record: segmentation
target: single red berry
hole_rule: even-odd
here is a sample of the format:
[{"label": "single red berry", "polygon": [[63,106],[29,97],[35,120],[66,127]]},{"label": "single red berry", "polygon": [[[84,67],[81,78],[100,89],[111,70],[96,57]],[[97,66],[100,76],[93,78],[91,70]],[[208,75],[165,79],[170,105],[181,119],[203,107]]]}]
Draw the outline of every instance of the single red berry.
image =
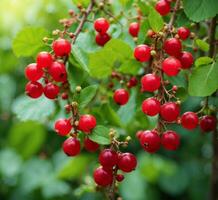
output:
[{"label": "single red berry", "polygon": [[133,37],[137,37],[140,29],[140,24],[137,22],[132,22],[129,26],[129,34]]},{"label": "single red berry", "polygon": [[127,84],[129,88],[135,87],[137,85],[138,81],[136,77],[131,77],[128,83]]},{"label": "single red berry", "polygon": [[191,67],[194,62],[194,60],[193,55],[189,52],[183,51],[180,56],[179,58],[181,63],[181,68],[183,69],[187,69]]},{"label": "single red berry", "polygon": [[61,56],[59,57],[68,56],[70,54],[71,50],[71,44],[68,40],[60,38],[60,39],[55,40],[52,45],[52,48],[56,56]]},{"label": "single red berry", "polygon": [[88,134],[94,127],[95,129],[96,124],[96,120],[94,116],[93,115],[85,114],[86,115],[82,115],[79,120],[79,122],[78,129]]},{"label": "single red berry", "polygon": [[85,138],[84,143],[84,147],[87,151],[92,152],[94,152],[98,150],[99,146],[99,144],[89,139],[90,138]]},{"label": "single red berry", "polygon": [[178,88],[175,84],[172,88],[173,91],[177,91],[178,89]]},{"label": "single red berry", "polygon": [[217,121],[216,117],[207,115],[206,115],[202,117],[200,121],[200,126],[201,130],[205,132],[209,132],[214,130],[216,129]]},{"label": "single red berry", "polygon": [[55,131],[61,136],[65,136],[69,134],[72,128],[72,126],[69,119],[60,119],[56,121],[54,127]]},{"label": "single red berry", "polygon": [[190,30],[188,28],[184,27],[180,27],[180,29],[179,27],[177,32],[179,36],[182,40],[186,40],[189,36],[190,34]]},{"label": "single red berry", "polygon": [[125,178],[123,174],[118,174],[116,175],[116,179],[118,182],[122,182],[124,179]]},{"label": "single red berry", "polygon": [[37,64],[40,68],[49,68],[51,65],[53,61],[52,55],[50,53],[46,52],[40,52],[37,56],[36,60]]},{"label": "single red berry", "polygon": [[71,137],[67,139],[66,139],[63,144],[62,146],[63,150],[65,153],[66,154],[69,156],[75,156],[79,154],[80,152],[80,142],[77,138]]},{"label": "single red berry", "polygon": [[118,156],[116,152],[110,149],[105,149],[100,153],[99,157],[99,161],[102,166],[107,169],[109,169],[116,165],[118,161]]},{"label": "single red berry", "polygon": [[161,139],[161,143],[165,149],[170,150],[176,150],[178,147],[180,143],[180,137],[176,132],[169,130],[165,132],[164,132]]},{"label": "single red berry", "polygon": [[109,22],[104,18],[99,18],[95,20],[94,25],[95,30],[101,34],[105,34],[106,33],[110,26]]},{"label": "single red berry", "polygon": [[119,155],[118,161],[118,165],[119,169],[123,171],[124,172],[130,172],[134,170],[136,168],[137,164],[137,160],[135,156],[133,154],[129,153],[123,153]]},{"label": "single red berry", "polygon": [[96,42],[99,46],[103,46],[111,39],[110,35],[109,35],[106,33],[102,34],[98,33],[96,36],[95,40]]},{"label": "single red berry", "polygon": [[50,68],[49,69],[48,73],[49,71],[49,73],[55,81],[59,82],[63,82],[67,81],[67,73],[65,67],[66,66],[62,63],[57,62],[53,62]]},{"label": "single red berry", "polygon": [[48,83],[48,85],[47,83],[43,90],[44,91],[44,95],[48,98],[50,99],[54,99],[58,96],[59,92],[59,87],[56,85],[52,83]]},{"label": "single red berry", "polygon": [[25,69],[25,75],[28,80],[32,81],[36,81],[40,79],[43,75],[43,70],[41,68],[40,69],[36,63],[31,63],[33,64],[29,64]]},{"label": "single red berry", "polygon": [[113,180],[113,174],[110,172],[104,169],[102,168],[104,167],[98,167],[94,172],[93,174],[94,180],[97,185],[103,186],[107,186],[111,184],[112,184]]},{"label": "single red berry", "polygon": [[153,37],[155,34],[155,32],[151,29],[150,28],[147,32],[147,37],[152,38],[153,38]]},{"label": "single red berry", "polygon": [[160,85],[161,85],[161,81],[159,76],[152,74],[147,74],[143,76],[141,80],[142,90],[142,91],[153,92],[158,89],[159,89]]},{"label": "single red berry", "polygon": [[152,98],[149,98],[143,101],[142,106],[142,110],[146,115],[153,116],[157,115],[160,111],[160,107],[161,105],[159,101],[155,98],[151,97]]},{"label": "single red berry", "polygon": [[155,8],[158,13],[163,16],[167,15],[170,11],[171,10],[170,3],[168,1],[164,0],[159,0],[156,4]]},{"label": "single red berry", "polygon": [[162,68],[165,74],[169,76],[175,76],[179,73],[182,66],[180,61],[174,57],[169,57],[165,59],[162,63]]},{"label": "single red berry", "polygon": [[148,130],[146,131],[144,131],[141,136],[140,139],[141,146],[145,149],[144,150],[150,153],[153,153],[157,151],[158,150],[159,150],[161,143],[161,139],[157,132],[156,131],[152,131]]},{"label": "single red berry", "polygon": [[68,94],[65,92],[64,91],[61,95],[61,98],[64,100],[68,99]]},{"label": "single red berry", "polygon": [[27,95],[32,98],[37,98],[41,96],[43,92],[43,88],[41,84],[38,82],[28,82],[26,85],[25,90]]},{"label": "single red berry", "polygon": [[128,102],[129,98],[129,94],[128,91],[127,91],[124,89],[117,89],[114,93],[113,98],[116,103],[120,105],[124,105]]},{"label": "single red berry", "polygon": [[163,119],[168,122],[172,122],[176,120],[177,120],[178,117],[180,113],[180,109],[179,105],[174,102],[168,102],[164,104],[161,107],[160,114]]},{"label": "single red berry", "polygon": [[135,48],[134,53],[134,55],[137,60],[141,62],[145,62],[149,60],[151,55],[150,56],[151,49],[150,47],[144,44],[140,45],[139,45]]},{"label": "single red berry", "polygon": [[178,57],[180,54],[182,49],[182,45],[179,39],[174,38],[170,38],[168,39],[164,42],[164,46],[163,47],[166,53],[172,56],[174,56]]},{"label": "single red berry", "polygon": [[197,127],[198,123],[198,116],[193,112],[187,112],[183,114],[181,118],[181,123],[184,128],[191,130]]}]

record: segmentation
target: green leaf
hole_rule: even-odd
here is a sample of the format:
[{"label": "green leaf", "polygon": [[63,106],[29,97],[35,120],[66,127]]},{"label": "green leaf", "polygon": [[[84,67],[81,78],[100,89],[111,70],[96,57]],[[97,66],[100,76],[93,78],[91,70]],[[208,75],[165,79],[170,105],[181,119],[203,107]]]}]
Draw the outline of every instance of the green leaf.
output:
[{"label": "green leaf", "polygon": [[190,95],[193,96],[208,96],[215,92],[217,90],[218,86],[218,80],[217,76],[218,72],[218,63],[215,62],[210,65],[204,66],[197,68],[194,69],[190,77],[188,90]]},{"label": "green leaf", "polygon": [[12,107],[12,110],[21,121],[33,120],[43,122],[45,122],[48,117],[54,113],[55,107],[54,102],[44,97],[40,97],[39,99],[32,99],[26,96],[21,96],[14,100]]},{"label": "green leaf", "polygon": [[46,137],[46,133],[42,125],[39,124],[35,122],[21,122],[23,123],[18,123],[12,126],[9,132],[9,136],[8,141],[9,141],[9,145],[17,150],[24,158],[28,158],[32,156],[34,154],[39,151],[41,147],[44,142]]},{"label": "green leaf", "polygon": [[150,27],[149,23],[147,19],[146,19],[141,23],[140,27],[140,31],[139,31],[137,43],[140,44],[144,43],[147,38],[146,34],[147,32],[150,28]]},{"label": "green leaf", "polygon": [[200,39],[196,39],[195,42],[196,44],[201,50],[206,52],[209,51],[209,44],[206,42]]},{"label": "green leaf", "polygon": [[139,71],[142,66],[141,63],[134,59],[129,59],[127,60],[120,66],[119,71],[126,74],[137,75]]},{"label": "green leaf", "polygon": [[143,1],[144,0],[139,0],[138,3],[138,5],[140,9],[143,14],[143,15],[147,16],[148,15],[151,8],[151,7],[148,3]]},{"label": "green leaf", "polygon": [[159,32],[163,27],[164,23],[162,17],[157,13],[155,9],[152,8],[152,10],[151,8],[148,16],[148,20],[151,27],[154,32]]},{"label": "green leaf", "polygon": [[199,22],[204,20],[215,16],[218,12],[218,7],[217,0],[183,0],[183,2],[184,10],[188,18],[196,22]]},{"label": "green leaf", "polygon": [[195,64],[196,67],[198,67],[202,65],[207,65],[213,62],[213,59],[209,57],[205,56],[203,57],[198,57],[200,58],[196,59]]},{"label": "green leaf", "polygon": [[110,130],[108,128],[101,125],[99,125],[95,127],[95,130],[94,128],[92,132],[89,136],[89,138],[93,141],[98,143],[99,144],[106,145],[110,144],[109,132]]},{"label": "green leaf", "polygon": [[79,97],[79,107],[82,108],[83,108],[93,99],[97,92],[98,86],[99,85],[93,85],[89,86],[83,89],[82,90]]},{"label": "green leaf", "polygon": [[87,6],[89,5],[90,1],[88,0],[73,0],[71,1],[75,4],[81,4],[86,7]]},{"label": "green leaf", "polygon": [[14,38],[12,47],[14,52],[17,57],[26,56],[34,56],[41,48],[45,46],[43,39],[44,37],[48,36],[48,35],[47,31],[43,28],[27,27],[18,32],[18,33],[15,38]]}]

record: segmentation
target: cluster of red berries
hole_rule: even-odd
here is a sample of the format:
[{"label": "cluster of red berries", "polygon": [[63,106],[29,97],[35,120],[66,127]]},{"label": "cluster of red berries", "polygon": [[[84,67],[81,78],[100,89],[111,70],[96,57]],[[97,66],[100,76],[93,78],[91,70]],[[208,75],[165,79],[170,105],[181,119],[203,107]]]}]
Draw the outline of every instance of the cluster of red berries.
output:
[{"label": "cluster of red berries", "polygon": [[109,34],[107,32],[110,26],[109,22],[104,18],[100,18],[96,19],[94,23],[94,27],[97,33],[96,36],[95,40],[98,45],[100,46],[104,46],[111,38]]},{"label": "cluster of red berries", "polygon": [[[28,65],[25,69],[25,76],[29,81],[26,85],[26,94],[32,98],[38,98],[44,93],[45,96],[50,99],[55,99],[58,95],[62,88],[64,92],[64,90],[67,86],[67,74],[66,69],[64,63],[58,60],[69,55],[71,51],[71,43],[65,39],[61,38],[54,41],[52,45],[52,49],[55,55],[53,55],[47,52],[41,52],[37,55],[36,62]],[[63,92],[61,97],[66,100],[68,97],[67,93]],[[42,83],[42,77],[44,80],[44,86]]]},{"label": "cluster of red berries", "polygon": [[124,175],[122,174],[117,173],[118,170],[121,170],[123,172],[128,173],[132,171],[136,168],[137,164],[137,162],[136,158],[133,154],[129,153],[118,153],[115,151],[111,149],[105,149],[100,153],[99,158],[99,162],[101,166],[97,168],[94,172],[93,176],[96,183],[97,184],[104,187],[112,184],[113,182],[114,177],[116,181],[120,182],[124,179]]}]

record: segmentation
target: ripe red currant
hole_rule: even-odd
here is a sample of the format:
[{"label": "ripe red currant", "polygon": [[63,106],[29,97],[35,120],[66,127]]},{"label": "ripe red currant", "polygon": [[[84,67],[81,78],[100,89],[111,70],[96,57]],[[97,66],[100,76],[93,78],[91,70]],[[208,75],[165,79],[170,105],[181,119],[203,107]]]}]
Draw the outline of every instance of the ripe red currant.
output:
[{"label": "ripe red currant", "polygon": [[176,150],[178,147],[180,143],[180,137],[176,132],[169,130],[165,132],[164,132],[161,139],[161,143],[165,149],[170,150]]},{"label": "ripe red currant", "polygon": [[154,92],[155,90],[159,89],[159,88],[161,84],[161,80],[159,76],[152,74],[147,74],[143,76],[141,80],[142,90],[145,91],[150,92]]},{"label": "ripe red currant", "polygon": [[49,71],[49,73],[55,81],[60,82],[65,82],[67,79],[67,73],[65,67],[66,66],[62,63],[57,62],[53,62],[50,68],[49,69],[48,73]]},{"label": "ripe red currant", "polygon": [[49,68],[51,65],[53,61],[52,55],[50,53],[46,52],[40,52],[37,56],[36,60],[37,64],[40,68]]},{"label": "ripe red currant", "polygon": [[144,131],[141,136],[140,139],[141,146],[145,149],[144,150],[150,153],[153,153],[157,151],[158,150],[159,150],[161,142],[161,138],[160,137],[156,131],[152,131],[148,130],[149,131]]},{"label": "ripe red currant", "polygon": [[43,75],[43,70],[41,68],[40,69],[36,63],[31,63],[33,64],[29,64],[25,69],[25,75],[28,80],[32,81],[36,81],[40,79]]},{"label": "ripe red currant", "polygon": [[150,47],[144,44],[140,45],[139,45],[135,48],[134,53],[134,55],[137,60],[141,62],[145,62],[149,60],[151,55],[150,56],[151,49]]},{"label": "ripe red currant", "polygon": [[189,36],[190,34],[190,30],[188,28],[184,27],[180,27],[180,29],[179,27],[177,32],[179,36],[182,40],[186,40]]},{"label": "ripe red currant", "polygon": [[95,30],[101,34],[105,34],[109,28],[110,25],[108,21],[104,18],[99,18],[95,20],[94,25]]},{"label": "ripe red currant", "polygon": [[59,87],[56,85],[52,83],[48,83],[47,85],[46,83],[46,87],[45,85],[43,92],[44,90],[44,94],[47,98],[51,99],[55,99],[57,96],[59,92]]},{"label": "ripe red currant", "polygon": [[135,156],[133,154],[129,153],[123,153],[119,155],[118,161],[118,165],[119,169],[123,171],[124,172],[130,172],[134,170],[136,168],[137,164],[137,160]]},{"label": "ripe red currant", "polygon": [[183,51],[180,56],[179,58],[181,63],[181,68],[186,69],[190,68],[192,65],[194,61],[194,59],[191,53],[189,52]]},{"label": "ripe red currant", "polygon": [[43,92],[43,88],[41,84],[38,82],[28,82],[26,85],[25,90],[27,95],[32,98],[37,98],[41,96]]},{"label": "ripe red currant", "polygon": [[60,119],[56,121],[54,127],[55,131],[61,136],[65,136],[69,134],[72,128],[72,126],[69,119]]},{"label": "ripe red currant", "polygon": [[122,182],[124,179],[124,175],[122,174],[118,174],[116,175],[116,179],[118,182]]},{"label": "ripe red currant", "polygon": [[93,115],[85,114],[86,115],[82,115],[79,120],[79,122],[78,129],[88,134],[94,127],[95,129],[96,124],[96,120],[94,116]]},{"label": "ripe red currant", "polygon": [[135,77],[131,77],[128,83],[127,84],[128,88],[131,88],[136,86],[138,82],[137,78]]},{"label": "ripe red currant", "polygon": [[155,8],[158,13],[163,16],[167,15],[170,11],[171,10],[170,5],[170,3],[165,0],[159,0],[156,4]]},{"label": "ripe red currant", "polygon": [[92,152],[94,152],[98,150],[99,146],[99,144],[89,139],[90,138],[85,138],[84,143],[84,147],[87,151]]},{"label": "ripe red currant", "polygon": [[181,118],[181,123],[184,128],[191,130],[197,127],[198,123],[198,116],[193,112],[187,112],[183,114]]},{"label": "ripe red currant", "polygon": [[116,165],[118,161],[118,156],[116,152],[110,149],[105,149],[100,153],[99,157],[99,161],[102,166],[107,169],[109,169]]},{"label": "ripe red currant", "polygon": [[182,45],[180,41],[181,40],[179,40],[175,38],[170,38],[168,39],[164,42],[164,46],[163,47],[166,53],[172,56],[176,56],[176,57],[180,55],[182,49]]},{"label": "ripe red currant", "polygon": [[61,56],[59,57],[68,56],[70,54],[71,50],[71,44],[68,40],[61,38],[56,40],[55,40],[52,45],[52,48],[56,56]]},{"label": "ripe red currant", "polygon": [[103,186],[107,186],[111,184],[112,184],[113,180],[113,176],[112,172],[106,171],[108,170],[103,169],[103,167],[98,167],[94,172],[93,174],[94,180],[97,185]]},{"label": "ripe red currant", "polygon": [[179,72],[182,66],[179,60],[174,57],[169,57],[165,59],[162,63],[162,68],[165,74],[169,76],[176,76]]},{"label": "ripe red currant", "polygon": [[75,156],[79,154],[80,152],[80,142],[77,138],[71,137],[67,139],[64,142],[62,147],[64,152],[69,156]]},{"label": "ripe red currant", "polygon": [[174,102],[168,102],[164,104],[161,107],[160,114],[163,119],[168,122],[172,122],[176,120],[177,120],[178,117],[180,113],[180,109],[179,105]]},{"label": "ripe red currant", "polygon": [[200,121],[200,126],[201,130],[205,132],[209,132],[215,130],[216,128],[217,120],[215,116],[212,116],[206,115],[202,117]]},{"label": "ripe red currant", "polygon": [[132,22],[129,26],[129,34],[133,37],[137,37],[140,29],[140,24],[137,22]]},{"label": "ripe red currant", "polygon": [[117,89],[114,93],[113,98],[115,102],[119,105],[124,105],[128,102],[129,98],[129,94],[128,91],[127,91],[124,89]]},{"label": "ripe red currant", "polygon": [[159,101],[155,98],[151,97],[152,98],[149,98],[143,101],[142,106],[142,111],[146,114],[150,116],[154,116],[158,114],[160,111],[160,107],[161,105]]},{"label": "ripe red currant", "polygon": [[100,46],[103,46],[111,39],[110,35],[109,35],[106,33],[102,34],[98,33],[97,35],[96,33],[96,38],[95,39],[96,43]]},{"label": "ripe red currant", "polygon": [[64,100],[68,99],[68,94],[65,92],[61,94],[61,98]]}]

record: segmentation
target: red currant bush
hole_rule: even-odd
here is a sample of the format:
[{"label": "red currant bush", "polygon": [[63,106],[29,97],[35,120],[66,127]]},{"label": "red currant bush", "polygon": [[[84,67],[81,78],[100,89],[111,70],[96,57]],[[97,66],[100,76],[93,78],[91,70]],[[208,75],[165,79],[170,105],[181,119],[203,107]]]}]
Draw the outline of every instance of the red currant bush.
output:
[{"label": "red currant bush", "polygon": [[129,99],[129,95],[128,91],[127,91],[124,89],[117,89],[114,93],[114,94],[113,98],[115,102],[119,105],[125,105],[128,101]]},{"label": "red currant bush", "polygon": [[82,115],[79,120],[78,129],[88,134],[89,132],[90,134],[91,130],[95,128],[96,124],[96,120],[94,116],[93,115],[85,114],[86,115]]},{"label": "red currant bush", "polygon": [[176,132],[169,130],[165,132],[164,132],[161,138],[161,143],[165,149],[170,150],[176,150],[178,147],[180,143],[180,137]]},{"label": "red currant bush", "polygon": [[160,102],[156,99],[152,97],[150,98],[149,98],[143,101],[142,106],[142,111],[146,114],[150,116],[154,116],[158,114],[160,111],[160,106],[161,106]]},{"label": "red currant bush", "polygon": [[77,138],[71,137],[67,139],[66,139],[63,144],[62,146],[63,150],[64,151],[66,155],[71,156],[75,156],[79,154],[80,152],[80,142]]}]

